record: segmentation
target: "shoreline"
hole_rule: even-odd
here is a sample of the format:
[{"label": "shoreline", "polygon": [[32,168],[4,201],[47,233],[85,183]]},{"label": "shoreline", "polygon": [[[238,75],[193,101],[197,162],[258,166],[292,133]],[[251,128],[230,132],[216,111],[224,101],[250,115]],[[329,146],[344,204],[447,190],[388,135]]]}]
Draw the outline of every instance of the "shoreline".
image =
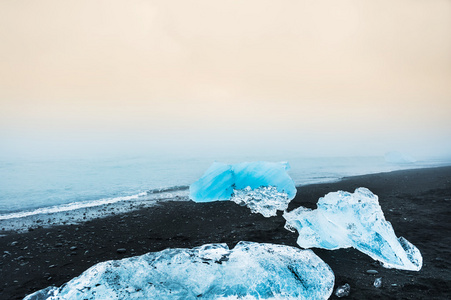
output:
[{"label": "shoreline", "polygon": [[[130,213],[136,210],[155,206],[158,202],[167,200],[178,201],[188,201],[188,198],[180,193],[169,194],[163,193],[153,198],[145,197],[141,198],[145,192],[131,196],[121,197],[119,198],[128,198],[124,200],[114,201],[116,198],[99,200],[87,202],[72,203],[42,208],[31,211],[18,212],[9,214],[7,218],[0,218],[0,235],[5,235],[17,233],[22,233],[43,227],[48,228],[61,225],[73,225],[82,224],[90,220],[121,214]],[[8,217],[11,215],[18,215],[18,217]]]},{"label": "shoreline", "polygon": [[[266,218],[230,201],[222,201],[210,203],[195,203],[191,201],[160,201],[149,207],[138,207],[132,211],[122,212],[102,218],[95,218],[79,224],[57,225],[32,229],[23,233],[11,233],[0,237],[0,245],[3,250],[0,266],[0,299],[21,299],[26,295],[51,285],[59,286],[77,276],[96,263],[107,260],[124,258],[162,250],[168,248],[190,248],[209,243],[227,243],[231,248],[240,240],[290,245],[296,247],[297,234],[284,230],[285,221],[279,212],[278,217]],[[387,220],[391,222],[398,237],[403,236],[420,249],[424,260],[424,268],[417,273],[384,268],[365,255],[353,249],[342,249],[333,251],[313,249],[315,253],[329,265],[336,275],[336,287],[348,282],[351,286],[351,293],[346,299],[382,298],[387,299],[442,299],[451,298],[451,166],[447,167],[412,169],[349,177],[335,182],[312,184],[297,187],[297,195],[290,203],[288,211],[300,206],[315,208],[317,200],[329,192],[340,190],[352,192],[359,186],[367,187],[379,197],[379,201]],[[382,288],[374,288],[373,283],[376,277],[382,277]],[[367,269],[378,270],[378,275],[366,274]],[[118,248],[126,248],[126,253],[117,253]],[[331,299],[338,299],[333,294]]]},{"label": "shoreline", "polygon": [[[72,202],[64,204],[11,212],[0,215],[0,236],[7,235],[13,233],[22,233],[43,227],[48,228],[52,226],[81,224],[87,221],[117,214],[130,213],[136,210],[146,207],[151,207],[162,201],[170,201],[174,199],[181,201],[190,201],[188,194],[189,186],[173,186],[175,187],[157,188],[146,191],[136,192],[135,194],[122,196],[77,202]],[[413,168],[401,168],[398,170],[363,174],[324,179],[317,178],[309,180],[305,183],[300,183],[296,184],[296,188],[320,184],[326,184],[339,182],[348,178],[410,170],[432,169],[450,166],[449,164],[445,165],[439,164],[435,166],[416,166]]]}]

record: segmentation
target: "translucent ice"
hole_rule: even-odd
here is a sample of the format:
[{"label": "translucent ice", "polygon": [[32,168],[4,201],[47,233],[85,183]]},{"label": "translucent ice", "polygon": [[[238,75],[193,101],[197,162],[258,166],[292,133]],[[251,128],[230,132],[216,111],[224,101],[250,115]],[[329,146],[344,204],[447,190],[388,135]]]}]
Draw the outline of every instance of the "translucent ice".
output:
[{"label": "translucent ice", "polygon": [[283,192],[278,192],[275,187],[270,186],[268,187],[261,187],[252,190],[249,186],[241,190],[234,190],[231,200],[236,203],[240,205],[245,205],[249,207],[253,213],[260,213],[266,217],[277,216],[277,209],[282,211],[287,209],[289,203],[292,199],[288,198],[287,194]]},{"label": "translucent ice", "polygon": [[373,282],[374,287],[379,288],[382,286],[382,279],[380,276],[378,279],[377,277],[374,281],[374,284]]},{"label": "translucent ice", "polygon": [[288,163],[258,162],[247,162],[231,165],[220,163],[214,163],[199,180],[193,183],[190,187],[190,199],[196,202],[208,202],[222,200],[231,200],[249,206],[253,212],[259,212],[268,217],[276,215],[277,210],[284,210],[288,207],[288,203],[293,199],[296,194],[296,189],[293,181],[287,173],[289,169]]},{"label": "translucent ice", "polygon": [[330,193],[319,199],[316,211],[300,207],[283,215],[287,221],[285,227],[292,231],[297,230],[299,234],[297,242],[303,248],[319,247],[331,250],[335,249],[353,247],[381,262],[384,267],[418,271],[422,266],[422,257],[420,251],[403,237],[397,238],[391,224],[385,218],[378,201],[378,197],[366,188],[359,188],[352,193],[341,191]]},{"label": "translucent ice", "polygon": [[288,246],[247,242],[240,242],[231,250],[224,244],[209,244],[192,249],[169,249],[136,257],[99,263],[59,288],[51,287],[27,296],[24,300],[49,299],[196,299],[200,298],[211,299],[326,299],[332,294],[334,283],[334,275],[330,268],[310,250],[302,250]]},{"label": "translucent ice", "polygon": [[336,292],[335,290],[335,295],[340,298],[343,297],[349,296],[351,287],[349,287],[351,286],[347,283],[342,286],[337,287]]},{"label": "translucent ice", "polygon": [[190,185],[189,189],[190,193],[190,198],[196,202],[207,202],[221,200],[229,200],[233,192],[235,181],[231,165],[215,162],[210,167],[199,180]]}]

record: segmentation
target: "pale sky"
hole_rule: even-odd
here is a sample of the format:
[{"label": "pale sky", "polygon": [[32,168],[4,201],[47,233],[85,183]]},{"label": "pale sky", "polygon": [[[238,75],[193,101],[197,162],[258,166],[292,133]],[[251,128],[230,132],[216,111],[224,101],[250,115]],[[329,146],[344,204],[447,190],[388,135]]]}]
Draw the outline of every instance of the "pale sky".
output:
[{"label": "pale sky", "polygon": [[191,151],[214,146],[253,152],[253,148],[282,149],[312,155],[373,155],[395,150],[409,151],[413,154],[451,155],[451,0],[367,0],[345,1],[328,0],[290,1],[234,0],[175,1],[126,1],[8,0],[0,2],[0,137],[4,148],[11,152],[29,147],[62,144],[99,146],[93,141],[119,147],[129,143],[148,149],[178,147]]}]

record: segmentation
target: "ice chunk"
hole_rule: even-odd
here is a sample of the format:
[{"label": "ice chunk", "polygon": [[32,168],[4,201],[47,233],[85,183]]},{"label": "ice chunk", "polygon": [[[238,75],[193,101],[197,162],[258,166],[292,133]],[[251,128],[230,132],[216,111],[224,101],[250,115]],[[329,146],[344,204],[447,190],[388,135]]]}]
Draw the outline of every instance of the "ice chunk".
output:
[{"label": "ice chunk", "polygon": [[312,210],[301,207],[283,215],[287,221],[285,227],[292,231],[297,230],[299,234],[297,242],[303,248],[319,247],[331,250],[335,249],[353,247],[381,262],[384,267],[418,271],[422,266],[422,257],[420,251],[403,237],[397,238],[391,224],[385,218],[378,201],[378,197],[366,188],[359,188],[352,193],[341,191],[330,193],[319,199],[316,210]]},{"label": "ice chunk", "polygon": [[289,166],[287,162],[280,163],[266,162],[247,162],[232,165],[228,165],[221,163],[214,163],[199,180],[193,183],[190,187],[190,199],[196,202],[208,202],[222,200],[231,200],[241,204],[245,204],[251,208],[253,212],[260,212],[266,216],[276,215],[277,210],[284,210],[288,207],[288,203],[293,199],[296,194],[296,189],[293,181],[287,173]]},{"label": "ice chunk", "polygon": [[270,186],[268,187],[263,187],[257,188],[252,190],[249,186],[241,190],[234,190],[231,200],[240,205],[245,205],[249,207],[253,213],[260,213],[266,217],[277,216],[277,209],[282,211],[287,209],[288,205],[291,200],[286,193],[282,192],[278,192],[275,187]]},{"label": "ice chunk", "polygon": [[59,288],[53,287],[39,291],[26,297],[25,300],[46,299],[181,299],[244,299],[327,299],[333,292],[334,276],[329,266],[311,251],[281,245],[240,242],[231,250],[224,244],[209,244],[191,249],[170,249],[115,261],[108,261],[97,264]]},{"label": "ice chunk", "polygon": [[207,202],[221,200],[229,200],[233,192],[235,182],[232,167],[231,165],[215,162],[210,167],[198,181],[190,185],[189,189],[190,193],[190,198],[196,202]]},{"label": "ice chunk", "polygon": [[336,292],[335,290],[335,295],[340,298],[343,297],[349,296],[351,287],[349,287],[351,286],[347,283],[342,286],[337,287]]},{"label": "ice chunk", "polygon": [[373,282],[374,287],[379,288],[382,286],[382,279],[380,276],[378,279],[377,277],[374,281],[374,284]]}]

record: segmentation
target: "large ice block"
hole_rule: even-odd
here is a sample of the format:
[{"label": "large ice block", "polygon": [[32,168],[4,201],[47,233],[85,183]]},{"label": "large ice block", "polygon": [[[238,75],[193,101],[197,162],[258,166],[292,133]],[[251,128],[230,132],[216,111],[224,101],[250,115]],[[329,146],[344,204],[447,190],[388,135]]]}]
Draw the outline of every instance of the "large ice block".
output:
[{"label": "large ice block", "polygon": [[209,244],[191,249],[170,249],[115,261],[108,261],[97,264],[59,288],[50,287],[27,296],[24,300],[51,299],[90,299],[225,299],[328,299],[334,288],[334,275],[329,266],[311,251],[281,245],[240,242],[231,250],[224,244]]},{"label": "large ice block", "polygon": [[288,203],[296,196],[296,188],[292,179],[287,173],[289,166],[287,162],[280,163],[268,162],[246,162],[232,165],[220,163],[214,163],[199,180],[193,183],[190,187],[190,199],[196,202],[208,202],[222,200],[231,200],[237,203],[249,206],[253,212],[259,212],[268,217],[276,215],[277,210],[284,210],[288,207]]},{"label": "large ice block", "polygon": [[297,242],[302,248],[310,248],[315,247],[333,250],[335,249],[353,247],[381,262],[384,267],[418,271],[422,266],[422,257],[420,251],[403,237],[397,238],[390,222],[386,221],[376,195],[366,188],[359,188],[353,193],[341,191],[330,193],[319,199],[316,211],[301,207],[289,212],[285,212],[284,217],[287,221],[285,227],[291,231],[297,230],[299,234]]},{"label": "large ice block", "polygon": [[190,185],[189,190],[190,194],[190,198],[196,202],[208,202],[220,200],[229,200],[233,192],[235,181],[232,166],[223,163],[215,162],[210,167],[199,180]]}]

